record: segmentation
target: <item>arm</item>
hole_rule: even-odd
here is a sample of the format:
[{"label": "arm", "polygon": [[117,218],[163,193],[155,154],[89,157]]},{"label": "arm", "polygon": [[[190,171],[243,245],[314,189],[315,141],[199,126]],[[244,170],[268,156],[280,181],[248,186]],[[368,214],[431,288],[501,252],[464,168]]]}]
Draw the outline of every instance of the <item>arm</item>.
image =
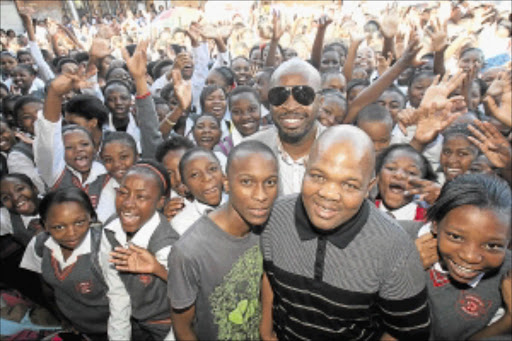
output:
[{"label": "arm", "polygon": [[419,40],[416,34],[413,34],[409,40],[409,45],[402,56],[392,67],[358,95],[350,106],[346,117],[345,118],[344,123],[350,124],[355,120],[360,110],[367,105],[376,101],[385,89],[387,89],[400,74],[411,65],[417,66],[418,64],[415,60],[417,54],[421,48],[419,44]]},{"label": "arm", "polygon": [[269,281],[265,271],[262,278],[261,287],[261,294],[262,314],[259,328],[260,332],[260,336],[262,340],[277,340],[277,337],[273,330],[273,318],[272,314],[273,304],[273,292]]},{"label": "arm", "polygon": [[171,319],[173,322],[173,329],[177,340],[198,340],[198,339],[193,330],[192,326],[195,315],[195,305],[192,305],[191,307],[185,310],[179,310],[171,309]]},{"label": "arm", "polygon": [[130,73],[134,79],[136,90],[136,100],[135,100],[137,112],[139,116],[139,126],[141,133],[141,146],[143,158],[154,158],[157,146],[163,141],[162,135],[158,129],[158,118],[152,96],[146,96],[150,92],[146,80],[146,73],[147,57],[146,52],[148,41],[143,41],[138,44],[134,53],[131,57],[125,48],[122,49],[122,54]]},{"label": "arm", "polygon": [[265,66],[270,66],[274,67],[275,65],[275,55],[277,50],[277,46],[280,39],[284,32],[281,26],[280,18],[278,14],[274,12],[273,21],[273,25],[272,36],[266,61],[265,62]]},{"label": "arm", "polygon": [[162,264],[161,260],[167,258],[161,255],[169,255],[170,247],[163,249],[160,255],[153,255],[148,250],[133,244],[130,244],[128,248],[116,247],[110,254],[110,260],[108,261],[115,265],[116,270],[121,271],[135,273],[145,273],[154,274],[166,282],[168,275],[166,267]]},{"label": "arm", "polygon": [[355,32],[351,37],[351,43],[348,50],[346,59],[345,63],[343,67],[343,73],[346,79],[347,83],[352,79],[352,74],[357,53],[358,49],[360,45],[364,39],[364,35],[358,35]]},{"label": "arm", "polygon": [[28,157],[24,154],[15,150],[9,153],[7,159],[7,165],[10,173],[21,173],[27,175],[32,181],[37,188],[40,194],[46,193],[45,185],[38,172],[33,160]]},{"label": "arm", "polygon": [[325,33],[328,25],[332,23],[332,19],[326,16],[322,16],[318,21],[317,33],[316,34],[311,54],[311,58],[312,64],[316,69],[320,68],[322,52]]}]

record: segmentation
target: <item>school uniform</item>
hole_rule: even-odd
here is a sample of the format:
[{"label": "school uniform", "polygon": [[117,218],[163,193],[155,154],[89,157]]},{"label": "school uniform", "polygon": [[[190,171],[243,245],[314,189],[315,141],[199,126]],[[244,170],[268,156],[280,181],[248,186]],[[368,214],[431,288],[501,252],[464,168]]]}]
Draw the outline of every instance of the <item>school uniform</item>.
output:
[{"label": "school uniform", "polygon": [[376,207],[382,212],[387,214],[391,216],[397,220],[408,220],[421,221],[425,220],[426,214],[426,209],[422,207],[417,203],[413,201],[397,209],[391,210],[386,207],[387,206],[379,199],[375,201]]},{"label": "school uniform", "polygon": [[105,223],[110,217],[116,213],[115,201],[116,197],[116,190],[120,185],[115,178],[109,177],[108,181],[103,188],[98,203],[96,210],[97,217],[100,222]]},{"label": "school uniform", "polygon": [[32,181],[38,190],[40,194],[44,194],[46,191],[46,187],[39,173],[34,160],[34,156],[33,149],[32,145],[22,141],[20,141],[13,146],[9,152],[7,156],[7,165],[10,173],[19,173],[27,175]]},{"label": "school uniform", "polygon": [[109,254],[117,246],[127,247],[130,243],[146,249],[152,253],[160,264],[167,268],[167,260],[171,247],[180,236],[172,228],[164,216],[155,211],[153,216],[137,231],[129,241],[119,219],[115,215],[106,223],[102,237],[100,257],[100,263],[109,288],[107,295],[109,299],[111,313],[108,322],[108,335],[111,340],[127,340],[141,338],[140,331],[144,330],[142,334],[157,340],[172,339],[172,334],[170,320],[170,306],[167,296],[167,282],[153,274],[140,274],[125,272],[119,272],[109,261]]},{"label": "school uniform", "polygon": [[108,300],[106,294],[108,290],[99,265],[98,256],[101,237],[101,226],[91,226],[80,245],[74,249],[71,255],[65,260],[60,246],[51,236],[48,232],[41,233],[30,241],[19,267],[41,274],[43,278],[53,289],[57,306],[63,314],[73,325],[78,330],[86,334],[106,334],[109,311]]},{"label": "school uniform", "polygon": [[62,122],[62,118],[57,122],[52,122],[46,119],[40,110],[37,119],[34,124],[35,130],[35,137],[33,146],[35,161],[41,175],[47,186],[54,190],[61,188],[77,187],[86,192],[89,196],[94,207],[97,207],[103,187],[108,183],[110,177],[102,164],[96,161],[92,162],[90,173],[84,182],[81,174],[67,165],[64,159],[64,147],[61,130]]},{"label": "school uniform", "polygon": [[[24,247],[27,246],[34,235],[43,230],[42,226],[40,222],[39,215],[27,216],[23,216],[9,211],[3,206],[0,210],[1,223],[0,226],[0,236],[8,235],[12,235],[15,240]],[[29,224],[34,220],[36,220],[36,224]]]},{"label": "school uniform", "polygon": [[190,205],[188,205],[171,220],[171,225],[174,230],[181,236],[202,216],[206,214],[214,209],[214,207],[201,203],[195,199]]},{"label": "school uniform", "polygon": [[[136,143],[138,152],[140,155],[141,151],[141,133],[137,123],[135,119],[131,113],[129,113],[129,122],[126,128],[126,132],[131,135],[134,139]],[[113,114],[109,114],[107,124],[106,122],[102,128],[103,132],[110,131],[117,131],[117,130],[114,125],[112,115]]]}]

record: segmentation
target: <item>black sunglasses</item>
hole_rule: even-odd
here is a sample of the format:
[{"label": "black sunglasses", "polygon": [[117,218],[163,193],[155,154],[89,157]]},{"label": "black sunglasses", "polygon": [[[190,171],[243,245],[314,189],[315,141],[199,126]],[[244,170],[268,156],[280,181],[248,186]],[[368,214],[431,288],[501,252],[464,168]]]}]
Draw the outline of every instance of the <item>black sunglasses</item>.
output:
[{"label": "black sunglasses", "polygon": [[311,105],[314,101],[316,95],[315,91],[312,87],[305,85],[301,86],[286,87],[282,86],[274,87],[268,91],[268,100],[271,105],[275,106],[279,106],[286,102],[290,95],[291,94],[296,101],[300,104],[306,106]]}]

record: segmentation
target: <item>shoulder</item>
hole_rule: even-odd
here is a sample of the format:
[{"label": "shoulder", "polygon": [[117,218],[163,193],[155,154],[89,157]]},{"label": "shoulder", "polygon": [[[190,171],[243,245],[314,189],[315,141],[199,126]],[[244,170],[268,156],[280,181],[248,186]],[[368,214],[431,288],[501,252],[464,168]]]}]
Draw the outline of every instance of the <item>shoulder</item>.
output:
[{"label": "shoulder", "polygon": [[412,240],[416,240],[418,238],[418,234],[421,228],[427,223],[422,221],[402,220],[398,220],[397,222],[402,228],[409,236]]},{"label": "shoulder", "polygon": [[262,142],[266,144],[270,147],[273,148],[276,144],[278,136],[277,127],[273,126],[267,129],[261,130],[250,136],[246,137],[243,141],[247,141],[254,140]]},{"label": "shoulder", "polygon": [[204,248],[202,246],[211,242],[212,233],[210,233],[213,222],[207,216],[203,215],[192,224],[174,245],[172,250],[176,249],[182,251],[186,255],[190,255],[190,256],[199,254]]}]

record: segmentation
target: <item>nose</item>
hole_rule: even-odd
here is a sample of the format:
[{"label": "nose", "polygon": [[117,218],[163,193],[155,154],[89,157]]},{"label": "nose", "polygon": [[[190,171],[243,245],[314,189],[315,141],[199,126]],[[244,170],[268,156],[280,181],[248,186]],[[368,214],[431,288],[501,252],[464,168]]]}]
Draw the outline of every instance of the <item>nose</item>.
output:
[{"label": "nose", "polygon": [[393,171],[393,175],[395,178],[399,178],[402,179],[407,177],[405,171],[402,169],[397,169],[394,173]]},{"label": "nose", "polygon": [[341,199],[340,191],[338,187],[335,183],[331,182],[325,184],[319,189],[318,194],[323,198],[330,201],[337,201]]},{"label": "nose", "polygon": [[133,193],[131,193],[125,198],[122,204],[124,208],[130,208],[135,206],[135,194]]},{"label": "nose", "polygon": [[253,193],[253,198],[258,201],[260,202],[264,202],[268,199],[268,195],[266,190],[264,186],[264,184],[259,184],[255,189]]},{"label": "nose", "polygon": [[66,237],[66,238],[71,240],[75,239],[78,234],[76,230],[75,226],[70,226],[70,227],[65,230],[67,230]]},{"label": "nose", "polygon": [[482,258],[482,254],[481,254],[479,245],[473,244],[467,244],[460,248],[459,252],[459,256],[461,260],[468,264],[477,264],[481,262]]}]

